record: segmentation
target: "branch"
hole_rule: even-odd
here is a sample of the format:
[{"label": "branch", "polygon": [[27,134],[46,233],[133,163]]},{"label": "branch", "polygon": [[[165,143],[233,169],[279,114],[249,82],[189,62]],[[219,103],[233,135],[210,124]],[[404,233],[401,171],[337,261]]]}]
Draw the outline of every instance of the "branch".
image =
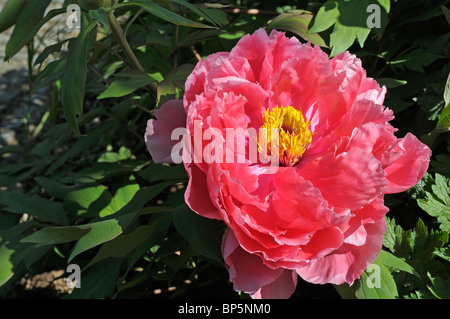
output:
[{"label": "branch", "polygon": [[[136,57],[125,37],[124,33],[120,25],[112,11],[110,11],[107,13],[109,24],[110,22],[111,30],[112,32],[125,54],[129,60],[134,69],[139,70],[137,71],[145,72],[145,71]],[[156,88],[153,83],[152,83],[147,86],[152,90],[153,94],[156,92]]]}]

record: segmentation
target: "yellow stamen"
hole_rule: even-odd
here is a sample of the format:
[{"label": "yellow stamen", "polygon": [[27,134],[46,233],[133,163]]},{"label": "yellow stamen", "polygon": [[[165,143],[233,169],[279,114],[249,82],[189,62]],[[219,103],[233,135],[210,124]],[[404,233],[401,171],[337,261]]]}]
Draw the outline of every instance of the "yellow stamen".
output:
[{"label": "yellow stamen", "polygon": [[[279,164],[283,166],[292,166],[296,165],[303,155],[312,140],[312,134],[309,128],[310,124],[309,120],[304,118],[301,111],[297,110],[293,106],[283,107],[276,106],[275,108],[267,109],[263,115],[263,124],[260,131],[262,134],[259,135],[258,145],[260,152],[269,156],[277,155],[270,152],[278,145]],[[275,136],[271,134],[273,129],[279,129],[279,132]],[[270,144],[275,142],[275,145]]]}]

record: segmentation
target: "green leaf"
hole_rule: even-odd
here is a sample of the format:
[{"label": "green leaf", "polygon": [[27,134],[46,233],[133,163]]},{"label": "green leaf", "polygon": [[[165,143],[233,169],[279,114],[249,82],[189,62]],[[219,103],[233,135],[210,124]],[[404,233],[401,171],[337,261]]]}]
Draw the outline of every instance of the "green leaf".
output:
[{"label": "green leaf", "polygon": [[[450,131],[450,103],[445,106],[440,115],[435,129],[434,129],[430,132],[421,136],[421,138],[422,142],[426,144],[431,148],[439,135]],[[436,156],[440,156],[442,160],[444,155],[444,154],[439,154]]]},{"label": "green leaf", "polygon": [[132,199],[122,208],[113,216],[121,216],[127,214],[138,214],[144,206],[147,203],[158,196],[164,189],[173,184],[172,182],[165,182],[147,187],[141,188],[137,191]]},{"label": "green leaf", "polygon": [[192,246],[198,253],[223,265],[223,259],[220,248],[221,246],[223,232],[221,229],[222,224],[215,220],[205,218],[195,213],[189,209],[187,205],[183,204],[172,211],[171,213],[174,225],[177,230]]},{"label": "green leaf", "polygon": [[[8,226],[5,221],[5,217],[16,217],[12,215],[14,214],[2,214],[4,218],[0,219],[1,225],[6,227],[0,231],[0,243],[4,243],[7,241],[11,241],[18,238],[23,233],[34,228],[42,226],[43,225],[36,220],[32,220],[30,219],[25,222],[22,222],[13,226]],[[13,220],[16,221],[16,219]]]},{"label": "green leaf", "polygon": [[442,59],[446,57],[428,52],[421,48],[419,48],[398,57],[393,60],[389,61],[388,64],[393,67],[403,70],[406,68],[410,70],[422,73],[425,73],[424,67],[429,65],[438,59]]},{"label": "green leaf", "polygon": [[445,279],[445,280],[439,276],[434,276],[430,273],[427,273],[428,277],[429,278],[431,282],[431,286],[427,285],[428,290],[433,294],[433,296],[439,299],[447,299],[447,301],[450,297],[450,279]]},{"label": "green leaf", "polygon": [[309,30],[310,33],[318,33],[326,30],[331,27],[335,23],[339,16],[339,10],[337,1],[332,0],[328,0],[325,4],[321,6],[315,17],[313,26]]},{"label": "green leaf", "polygon": [[114,6],[114,8],[120,8],[126,6],[137,6],[141,7],[150,13],[162,19],[172,23],[178,25],[186,26],[196,28],[216,28],[213,26],[211,26],[188,19],[157,4],[152,1],[148,0],[134,0],[136,1],[131,1],[123,3],[119,3]]},{"label": "green leaf", "polygon": [[436,130],[445,131],[450,131],[450,103],[448,103],[444,108],[441,113],[438,120],[436,127]]},{"label": "green leaf", "polygon": [[[114,125],[118,123],[110,119],[110,121],[107,120],[102,122],[98,125],[93,127],[87,131],[87,136],[81,136],[77,137],[77,141],[73,144],[72,144],[70,149],[66,152],[60,155],[54,163],[50,166],[46,172],[46,175],[51,175],[55,170],[59,168],[65,163],[69,160],[81,154],[81,153],[91,149],[94,145],[98,144],[99,140],[103,135],[103,131],[104,132],[110,129]],[[93,111],[97,110],[102,111],[97,108]]]},{"label": "green leaf", "polygon": [[19,145],[4,145],[0,146],[0,155],[2,155],[10,153],[19,153],[23,151],[23,147],[22,147]]},{"label": "green leaf", "polygon": [[[45,69],[37,75],[32,90],[34,91],[46,86],[57,81],[59,81],[63,74],[67,59],[63,58],[58,60],[52,61],[46,65]],[[37,59],[41,59],[39,55]]]},{"label": "green leaf", "polygon": [[347,284],[337,285],[333,285],[342,298],[349,299],[354,299],[355,297],[359,299],[397,299],[398,297],[397,285],[388,268],[378,259],[364,271],[359,279],[351,286]]},{"label": "green leaf", "polygon": [[77,240],[89,232],[89,228],[81,226],[67,226],[65,227],[49,227],[41,229],[26,237],[21,240],[21,242],[34,243],[38,246],[48,245],[52,245],[70,242]]},{"label": "green leaf", "polygon": [[[105,186],[95,182],[83,183],[79,183],[75,185],[64,185],[54,180],[44,177],[38,177],[34,179],[51,195],[57,198],[64,200],[65,204],[70,207],[77,215],[86,214],[89,216],[98,217],[98,216],[102,217],[114,213],[114,207],[112,201],[112,196]],[[67,205],[68,202],[77,204],[71,206]]]},{"label": "green leaf", "polygon": [[[99,185],[94,183],[84,185],[84,184],[78,186],[83,188],[76,189],[66,194],[63,198],[66,201],[70,201],[76,203],[83,209],[86,211],[90,208],[92,204],[98,201],[105,202],[109,202],[111,198],[111,195],[103,185]],[[82,214],[79,211],[78,214]]]},{"label": "green leaf", "polygon": [[378,4],[382,6],[387,14],[388,12],[389,14],[391,5],[391,0],[377,0]]},{"label": "green leaf", "polygon": [[450,104],[450,72],[449,74],[445,85],[444,94],[444,99],[445,105],[446,105]]},{"label": "green leaf", "polygon": [[402,241],[402,237],[404,233],[403,229],[400,225],[396,225],[395,220],[394,218],[391,219],[387,217],[385,217],[386,221],[386,231],[383,240],[383,246],[389,249],[392,253],[396,253],[396,251],[399,245]]},{"label": "green leaf", "polygon": [[152,183],[158,181],[186,181],[188,178],[186,171],[183,165],[170,166],[167,164],[152,163],[149,166],[138,173],[139,176]]},{"label": "green leaf", "polygon": [[168,217],[164,216],[149,225],[143,225],[138,227],[132,232],[128,234],[123,234],[119,236],[114,239],[103,244],[96,255],[89,263],[86,268],[104,259],[112,257],[115,258],[121,258],[131,253],[132,252],[145,242],[153,235],[162,219]]},{"label": "green leaf", "polygon": [[105,217],[114,214],[123,208],[133,197],[139,189],[138,183],[130,182],[127,185],[119,187],[113,196],[105,186],[95,182],[85,183],[81,183],[76,185],[70,186],[63,185],[52,180],[41,177],[35,179],[46,189],[48,193],[62,199],[66,202],[74,203],[77,205],[69,206],[76,211],[77,215],[84,214],[91,217]]},{"label": "green leaf", "polygon": [[138,183],[135,182],[134,178],[130,178],[129,182],[125,185],[119,188],[115,193],[112,199],[112,200],[115,204],[117,211],[123,208],[134,196],[140,188],[138,184]]},{"label": "green leaf", "polygon": [[89,229],[88,233],[79,239],[72,251],[68,259],[68,262],[72,262],[70,261],[79,254],[98,245],[111,240],[118,236],[129,226],[130,222],[134,219],[135,215],[133,214],[129,214],[120,217],[116,219],[109,219],[102,221],[94,223],[88,224],[81,226],[85,229]]},{"label": "green leaf", "polygon": [[26,0],[8,0],[6,4],[4,6],[0,13],[0,33],[4,31],[16,23],[19,16],[26,2]]},{"label": "green leaf", "polygon": [[434,255],[438,256],[443,259],[450,262],[450,247],[446,247],[438,250],[433,253]]},{"label": "green leaf", "polygon": [[412,257],[417,258],[427,256],[427,257],[434,252],[437,248],[441,248],[444,243],[442,241],[442,237],[440,233],[433,230],[429,231],[422,219],[419,219],[414,229],[410,233],[409,231],[405,232],[405,241],[411,249]]},{"label": "green leaf", "polygon": [[64,44],[71,39],[65,39],[55,44],[45,47],[44,49],[39,55],[36,59],[34,63],[34,66],[37,66],[38,64],[42,64],[48,56],[52,53],[56,52],[60,52],[63,45]]},{"label": "green leaf", "polygon": [[362,48],[371,30],[367,24],[367,20],[369,16],[367,9],[370,4],[381,4],[382,10],[380,10],[380,24],[381,30],[387,22],[387,12],[389,8],[386,1],[364,0],[329,0],[320,8],[314,20],[314,23],[308,33],[316,33],[324,31],[334,25],[333,31],[330,36],[330,46],[332,49],[330,56],[334,56],[346,50],[357,40]]},{"label": "green leaf", "polygon": [[61,98],[63,111],[66,119],[70,127],[75,134],[81,135],[78,126],[77,119],[77,115],[81,115],[83,111],[83,101],[84,97],[87,71],[88,37],[90,32],[96,25],[96,21],[93,21],[87,26],[82,22],[82,28],[69,54],[61,85]]},{"label": "green leaf", "polygon": [[145,163],[146,162],[141,161],[131,160],[125,160],[127,161],[113,162],[114,163],[109,162],[93,163],[92,166],[83,169],[77,173],[78,176],[83,177],[88,177],[94,180],[102,180],[108,177],[117,176],[130,176],[134,172],[138,172]]},{"label": "green leaf", "polygon": [[120,263],[118,262],[113,263],[108,260],[103,263],[96,264],[94,267],[89,268],[86,272],[82,271],[81,274],[81,288],[75,288],[71,294],[67,294],[62,297],[64,299],[98,299],[112,296],[113,293],[116,288],[118,279],[120,272]]},{"label": "green leaf", "polygon": [[[221,27],[230,23],[227,13],[219,9],[218,10],[219,6],[217,7],[211,6],[210,7],[208,3],[201,3],[203,4],[199,4],[200,8],[205,14],[209,16],[212,21],[214,21],[214,25],[215,24]],[[224,6],[222,7],[226,7],[228,6]]]},{"label": "green leaf", "polygon": [[13,270],[14,266],[11,260],[11,257],[14,252],[15,251],[7,247],[7,243],[1,246],[0,247],[0,287],[6,283],[14,274]]},{"label": "green leaf", "polygon": [[139,189],[139,184],[130,181],[127,185],[121,187],[115,192],[114,196],[109,196],[106,203],[107,205],[105,208],[96,209],[98,216],[103,217],[114,214],[119,211],[129,203],[133,198]]},{"label": "green leaf", "polygon": [[395,256],[387,251],[381,250],[377,260],[384,265],[390,268],[394,268],[401,271],[405,271],[406,272],[414,275],[418,277],[420,277],[420,275],[407,263],[402,259],[398,257]]},{"label": "green leaf", "polygon": [[89,12],[89,16],[96,20],[100,22],[106,30],[109,30],[110,28],[109,20],[105,11],[103,8],[100,8],[96,10],[90,10]]},{"label": "green leaf", "polygon": [[23,274],[24,270],[31,270],[31,266],[39,260],[49,251],[50,247],[37,247],[33,244],[26,243],[22,243],[16,240],[4,242],[4,245],[0,246],[0,286],[4,285],[9,279],[12,279],[10,284],[15,284],[14,280],[20,279],[19,275]]},{"label": "green leaf", "polygon": [[426,192],[426,198],[417,200],[418,205],[431,216],[436,217],[440,225],[440,227],[443,231],[450,232],[450,181],[440,174],[436,173],[435,176],[435,184],[430,187],[434,193]]},{"label": "green leaf", "polygon": [[350,299],[355,297],[359,299],[394,299],[398,298],[397,285],[389,269],[392,268],[406,272],[414,275],[420,277],[412,267],[403,260],[383,250],[381,250],[375,262],[365,270],[356,284],[351,287],[347,284],[340,285],[335,287],[342,298]]},{"label": "green leaf", "polygon": [[11,58],[24,47],[27,43],[31,41],[44,24],[48,22],[51,19],[58,15],[66,12],[65,8],[59,9],[55,9],[48,12],[46,16],[42,18],[47,7],[50,2],[49,0],[27,0],[26,4],[17,20],[15,27],[7,44],[6,43],[5,60],[9,60]]},{"label": "green leaf", "polygon": [[271,29],[284,30],[289,31],[296,34],[305,40],[314,44],[318,45],[322,47],[328,47],[324,41],[319,34],[315,33],[309,32],[308,27],[310,24],[313,17],[311,13],[307,11],[301,10],[289,11],[291,12],[284,13],[271,20],[267,26],[267,28]]},{"label": "green leaf", "polygon": [[118,152],[108,151],[101,155],[97,161],[99,163],[113,163],[125,160],[130,159],[131,155],[131,151],[127,148],[123,146],[121,146]]},{"label": "green leaf", "polygon": [[336,21],[332,34],[330,36],[330,45],[332,48],[331,56],[334,56],[348,49],[356,39],[361,47],[363,47],[365,41],[371,30],[367,25],[367,20],[368,14],[366,11],[371,2],[370,0],[350,0],[348,1],[341,1],[338,3],[339,9],[339,17]]},{"label": "green leaf", "polygon": [[158,106],[162,105],[162,104],[168,100],[176,97],[177,89],[184,90],[184,86],[186,79],[192,71],[194,69],[194,65],[188,64],[183,64],[171,70],[166,76],[163,81],[159,82],[157,86],[157,94]]},{"label": "green leaf", "polygon": [[133,92],[139,88],[143,87],[155,81],[154,79],[145,73],[137,71],[128,71],[128,72],[117,75],[118,79],[112,82],[110,86],[102,93],[98,97],[98,99],[110,98],[121,97],[129,94]]},{"label": "green leaf", "polygon": [[217,23],[213,20],[204,12],[201,9],[194,5],[184,0],[171,0],[171,2],[176,3],[183,6],[187,8],[198,15],[214,25],[218,25],[220,23]]},{"label": "green leaf", "polygon": [[60,225],[67,225],[68,221],[64,211],[62,203],[53,202],[36,194],[29,196],[17,191],[2,191],[0,194],[0,205],[4,205],[4,210],[12,213],[23,214],[28,214],[35,217],[41,221],[53,223]]},{"label": "green leaf", "polygon": [[403,80],[396,79],[390,78],[378,78],[377,81],[381,86],[385,85],[387,89],[396,88],[404,85],[407,84],[407,81]]},{"label": "green leaf", "polygon": [[378,259],[372,264],[372,269],[368,270],[371,266],[366,270],[362,274],[358,282],[359,286],[355,293],[356,297],[359,299],[394,299],[398,298],[397,286],[389,270]]},{"label": "green leaf", "polygon": [[[445,86],[444,91],[444,95],[443,97],[445,105],[444,109],[442,110],[437,123],[436,128],[429,133],[424,135],[421,137],[422,141],[428,145],[428,146],[432,147],[436,139],[440,134],[445,133],[450,131],[450,75],[449,73]],[[443,154],[438,154],[442,159]]]},{"label": "green leaf", "polygon": [[68,263],[79,254],[98,245],[111,240],[122,234],[136,217],[144,205],[155,197],[166,187],[171,183],[162,183],[150,187],[139,190],[131,200],[114,215],[115,218],[106,219],[101,221],[82,225],[62,227],[50,227],[39,230],[26,238],[22,239],[23,242],[32,242],[41,245],[58,244],[78,240],[71,253],[68,259]]},{"label": "green leaf", "polygon": [[68,263],[79,254],[87,250],[105,242],[113,239],[118,236],[130,225],[131,221],[135,218],[135,214],[128,214],[116,219],[109,219],[97,222],[77,226],[57,227],[50,227],[44,228],[22,239],[21,242],[29,242],[38,244],[38,246],[47,245],[53,245],[78,240],[71,253],[68,259]]},{"label": "green leaf", "polygon": [[445,17],[448,24],[450,24],[450,10],[444,6],[441,6],[441,8],[443,12]]},{"label": "green leaf", "polygon": [[367,37],[371,29],[365,28],[353,27],[349,27],[337,22],[330,37],[330,47],[332,47],[332,52],[331,50],[330,56],[335,56],[343,52],[349,48],[354,42],[357,37],[359,41],[363,43]]}]

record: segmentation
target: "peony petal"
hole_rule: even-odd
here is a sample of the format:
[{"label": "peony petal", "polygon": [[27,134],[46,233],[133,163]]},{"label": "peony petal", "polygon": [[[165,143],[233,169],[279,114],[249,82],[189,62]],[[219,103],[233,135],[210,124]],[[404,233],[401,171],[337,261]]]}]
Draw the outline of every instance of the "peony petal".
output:
[{"label": "peony petal", "polygon": [[184,110],[182,100],[170,100],[162,105],[160,109],[154,111],[156,120],[152,119],[148,120],[147,125],[146,132],[144,137],[148,150],[150,153],[154,162],[159,163],[173,163],[173,148],[179,141],[171,139],[172,132],[178,128],[186,128],[186,114]]},{"label": "peony petal", "polygon": [[321,191],[323,197],[332,205],[353,210],[358,209],[369,203],[375,198],[381,194],[386,183],[380,162],[371,154],[359,148],[352,148],[339,154],[329,153],[323,157],[311,162],[300,170],[299,174],[312,183],[317,188]]},{"label": "peony petal", "polygon": [[228,56],[230,54],[227,52],[220,52],[209,55],[207,59],[203,59],[199,61],[192,72],[187,78],[185,84],[185,92],[183,98],[183,102],[186,110],[186,114],[189,114],[189,110],[191,107],[191,102],[195,101],[196,95],[200,95],[204,90],[205,83],[207,74],[214,64],[216,60],[224,56]]},{"label": "peony petal", "polygon": [[344,237],[342,231],[337,227],[326,228],[320,229],[315,233],[307,245],[302,246],[298,254],[304,260],[312,260],[323,257],[328,254],[337,249],[342,245],[344,241]]},{"label": "peony petal", "polygon": [[297,276],[293,276],[292,271],[287,271],[281,268],[275,269],[271,269],[264,265],[260,257],[249,253],[242,249],[235,237],[232,231],[228,228],[225,232],[222,244],[222,253],[230,276],[230,280],[233,284],[235,290],[245,292],[251,294],[253,298],[289,298],[295,289]]},{"label": "peony petal", "polygon": [[396,141],[396,138],[393,134],[393,128],[389,125],[383,125],[370,122],[362,125],[354,129],[346,146],[346,148],[359,148],[371,153],[380,161],[385,151],[390,145]]},{"label": "peony petal", "polygon": [[401,152],[403,154],[390,165],[384,168],[388,182],[385,192],[388,193],[395,193],[402,192],[410,188],[419,182],[426,172],[428,168],[431,155],[431,150],[426,145],[422,143],[412,134],[408,133],[404,138],[400,139],[393,145],[389,151],[391,153]]},{"label": "peony petal", "polygon": [[344,136],[351,136],[355,128],[357,128],[367,123],[370,123],[382,125],[386,130],[395,131],[387,122],[393,119],[393,114],[392,110],[386,108],[369,100],[356,101],[351,109],[344,115],[338,125],[332,128],[329,135],[324,135],[320,140],[319,135],[312,143],[305,155],[309,157],[314,157],[324,153],[333,143],[335,143]]},{"label": "peony petal", "polygon": [[385,196],[381,195],[376,198],[369,204],[360,209],[351,212],[354,217],[347,222],[343,223],[339,226],[343,233],[345,238],[345,242],[351,243],[354,245],[358,245],[365,244],[361,241],[365,241],[366,235],[366,231],[361,229],[362,226],[369,223],[375,223],[379,220],[385,217],[386,213],[390,210],[384,205],[384,197]]},{"label": "peony petal", "polygon": [[283,236],[279,236],[283,243],[291,245],[302,245],[307,244],[316,230],[335,225],[341,223],[349,218],[344,212],[341,216],[332,210],[322,196],[319,190],[312,185],[310,181],[306,181],[300,176],[295,168],[286,167],[279,170],[274,176],[274,183],[275,191],[272,198],[272,203],[277,215],[270,218],[272,227],[278,227],[285,230]]},{"label": "peony petal", "polygon": [[[265,111],[268,97],[266,91],[259,85],[250,81],[233,77],[225,78],[218,79],[216,84],[220,83],[220,90],[224,92],[233,92],[235,96],[244,96],[247,102],[244,108],[245,116],[249,119],[248,127],[254,127],[258,129],[262,124],[262,115]],[[216,89],[211,90],[213,94],[217,94],[217,87]]]},{"label": "peony petal", "polygon": [[383,218],[375,223],[363,225],[366,233],[366,240],[364,245],[356,246],[349,243],[344,244],[338,249],[332,253],[320,259],[316,260],[305,266],[299,268],[295,271],[306,281],[317,284],[321,284],[330,283],[338,285],[345,283],[353,284],[354,280],[358,279],[362,273],[369,265],[375,261],[382,247],[382,243],[386,227],[385,219]]},{"label": "peony petal", "polygon": [[362,226],[360,226],[360,227],[344,240],[344,242],[355,246],[360,246],[365,244],[367,237],[367,233],[364,227]]},{"label": "peony petal", "polygon": [[288,299],[294,292],[297,284],[298,278],[298,274],[294,271],[288,270],[284,270],[282,274],[275,280],[271,283],[267,284],[251,295],[252,299]]},{"label": "peony petal", "polygon": [[342,71],[346,74],[340,86],[340,90],[348,106],[351,106],[355,100],[359,90],[362,80],[366,77],[366,73],[362,66],[361,60],[354,55],[349,53],[350,52],[345,51],[331,59],[332,69],[336,71]]},{"label": "peony petal", "polygon": [[222,219],[222,218],[217,208],[213,203],[211,198],[207,196],[209,192],[208,187],[206,183],[206,174],[202,171],[193,163],[184,164],[185,166],[189,179],[189,181],[185,193],[185,201],[188,206],[195,212],[205,217],[213,219]]},{"label": "peony petal", "polygon": [[251,82],[255,82],[253,71],[247,59],[243,57],[221,56],[215,60],[210,71],[207,73],[205,86],[212,85],[216,79],[234,77],[247,80]]},{"label": "peony petal", "polygon": [[230,52],[230,57],[243,57],[248,60],[253,71],[255,79],[258,79],[261,71],[262,66],[262,62],[265,56],[264,53],[267,51],[269,43],[269,37],[264,29],[260,29],[250,35],[251,34],[246,35],[240,39],[236,45]]},{"label": "peony petal", "polygon": [[342,83],[340,89],[346,101],[346,103],[350,108],[356,101],[369,100],[374,103],[381,105],[383,104],[384,98],[386,91],[385,87],[381,88],[377,82],[371,78],[368,78],[365,70],[362,66],[361,60],[355,55],[345,51],[331,59],[332,70],[343,70],[345,73],[345,78]]}]

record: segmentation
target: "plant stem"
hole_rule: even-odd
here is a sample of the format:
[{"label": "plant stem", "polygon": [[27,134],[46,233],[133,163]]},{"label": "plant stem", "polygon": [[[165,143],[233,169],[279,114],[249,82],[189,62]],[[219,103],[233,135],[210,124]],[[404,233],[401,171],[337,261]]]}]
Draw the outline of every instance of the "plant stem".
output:
[{"label": "plant stem", "polygon": [[[136,57],[125,37],[124,33],[122,29],[113,12],[109,11],[107,14],[109,23],[110,23],[111,29],[112,32],[125,54],[133,67],[138,71],[145,72],[142,66]],[[155,87],[152,83],[147,86],[155,93],[156,91]]]}]

